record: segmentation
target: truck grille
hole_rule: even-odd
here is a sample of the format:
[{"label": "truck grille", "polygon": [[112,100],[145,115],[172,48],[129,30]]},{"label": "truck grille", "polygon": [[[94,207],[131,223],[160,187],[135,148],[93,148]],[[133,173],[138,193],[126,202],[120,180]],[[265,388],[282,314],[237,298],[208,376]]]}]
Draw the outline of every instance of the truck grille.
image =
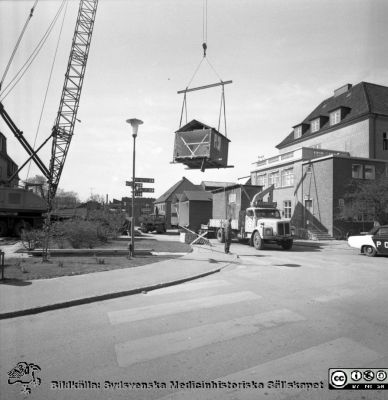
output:
[{"label": "truck grille", "polygon": [[278,235],[282,236],[290,234],[290,226],[289,222],[279,222],[278,225]]}]

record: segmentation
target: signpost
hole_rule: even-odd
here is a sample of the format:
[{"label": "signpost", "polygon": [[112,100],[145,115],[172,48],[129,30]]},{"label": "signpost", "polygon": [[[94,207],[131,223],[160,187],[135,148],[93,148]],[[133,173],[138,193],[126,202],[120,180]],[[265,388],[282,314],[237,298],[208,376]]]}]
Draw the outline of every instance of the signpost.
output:
[{"label": "signpost", "polygon": [[135,177],[135,181],[126,181],[126,186],[134,187],[134,193],[135,197],[142,197],[143,192],[144,193],[154,193],[154,188],[145,188],[143,187],[143,183],[154,183],[154,178],[145,178]]}]

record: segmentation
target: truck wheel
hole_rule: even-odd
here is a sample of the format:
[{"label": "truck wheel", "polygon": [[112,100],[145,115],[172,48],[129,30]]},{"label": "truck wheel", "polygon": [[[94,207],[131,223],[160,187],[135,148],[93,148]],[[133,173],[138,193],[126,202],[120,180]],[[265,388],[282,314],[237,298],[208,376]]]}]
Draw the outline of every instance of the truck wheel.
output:
[{"label": "truck wheel", "polygon": [[225,237],[224,230],[221,228],[220,227],[217,231],[217,239],[220,243],[224,243],[225,241]]},{"label": "truck wheel", "polygon": [[253,244],[256,250],[262,250],[264,247],[264,242],[260,235],[258,231],[257,230],[254,234],[253,239]]},{"label": "truck wheel", "polygon": [[281,243],[281,247],[285,250],[289,250],[291,249],[293,245],[293,241],[291,240],[286,240],[288,241],[284,241]]},{"label": "truck wheel", "polygon": [[371,246],[365,246],[364,249],[364,254],[365,254],[370,257],[374,257],[376,254],[376,249]]},{"label": "truck wheel", "polygon": [[0,236],[2,237],[7,236],[8,232],[8,226],[6,221],[0,221]]}]

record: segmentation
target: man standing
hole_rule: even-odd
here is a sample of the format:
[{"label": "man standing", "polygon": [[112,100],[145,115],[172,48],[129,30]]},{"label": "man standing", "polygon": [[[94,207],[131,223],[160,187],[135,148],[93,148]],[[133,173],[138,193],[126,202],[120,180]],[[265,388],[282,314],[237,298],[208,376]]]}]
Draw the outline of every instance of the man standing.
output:
[{"label": "man standing", "polygon": [[228,218],[224,226],[225,245],[225,253],[228,254],[231,252],[229,251],[232,238],[232,233],[231,218]]}]

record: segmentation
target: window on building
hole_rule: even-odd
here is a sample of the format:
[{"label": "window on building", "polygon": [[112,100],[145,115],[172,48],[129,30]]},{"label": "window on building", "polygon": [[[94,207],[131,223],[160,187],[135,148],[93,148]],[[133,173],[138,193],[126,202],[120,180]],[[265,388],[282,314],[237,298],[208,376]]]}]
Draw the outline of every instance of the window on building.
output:
[{"label": "window on building", "polygon": [[294,182],[294,173],[293,168],[289,168],[282,171],[282,187],[291,186],[293,186]]},{"label": "window on building", "polygon": [[294,138],[296,139],[301,137],[302,135],[302,126],[298,126],[294,128]]},{"label": "window on building", "polygon": [[330,113],[330,125],[334,125],[340,122],[341,118],[341,110],[339,109],[336,110]]},{"label": "window on building", "polygon": [[365,170],[365,179],[375,180],[375,166],[373,165],[365,165],[364,172]]},{"label": "window on building", "polygon": [[267,175],[265,174],[260,174],[262,175],[257,175],[256,182],[257,185],[265,187],[267,186]]},{"label": "window on building", "polygon": [[345,200],[343,198],[339,198],[338,201],[338,205],[341,209],[342,208],[345,206]]},{"label": "window on building", "polygon": [[313,133],[319,131],[320,127],[320,119],[318,118],[316,119],[314,119],[311,123],[311,132]]},{"label": "window on building", "polygon": [[291,201],[289,200],[287,200],[283,202],[284,213],[284,217],[287,218],[291,218]]},{"label": "window on building", "polygon": [[228,198],[228,202],[231,203],[236,203],[236,193],[230,193]]},{"label": "window on building", "polygon": [[383,150],[388,150],[388,133],[386,132],[384,132],[383,135]]},{"label": "window on building", "polygon": [[221,137],[217,134],[215,134],[214,137],[214,147],[218,150],[222,149],[221,148]]},{"label": "window on building", "polygon": [[269,176],[269,185],[271,185],[273,184],[275,188],[278,188],[280,186],[279,171],[275,171],[277,172],[270,173]]},{"label": "window on building", "polygon": [[363,166],[359,164],[352,164],[352,178],[357,179],[362,179],[363,177]]},{"label": "window on building", "polygon": [[311,148],[316,149],[321,149],[321,144],[320,143],[318,144],[312,145]]}]

